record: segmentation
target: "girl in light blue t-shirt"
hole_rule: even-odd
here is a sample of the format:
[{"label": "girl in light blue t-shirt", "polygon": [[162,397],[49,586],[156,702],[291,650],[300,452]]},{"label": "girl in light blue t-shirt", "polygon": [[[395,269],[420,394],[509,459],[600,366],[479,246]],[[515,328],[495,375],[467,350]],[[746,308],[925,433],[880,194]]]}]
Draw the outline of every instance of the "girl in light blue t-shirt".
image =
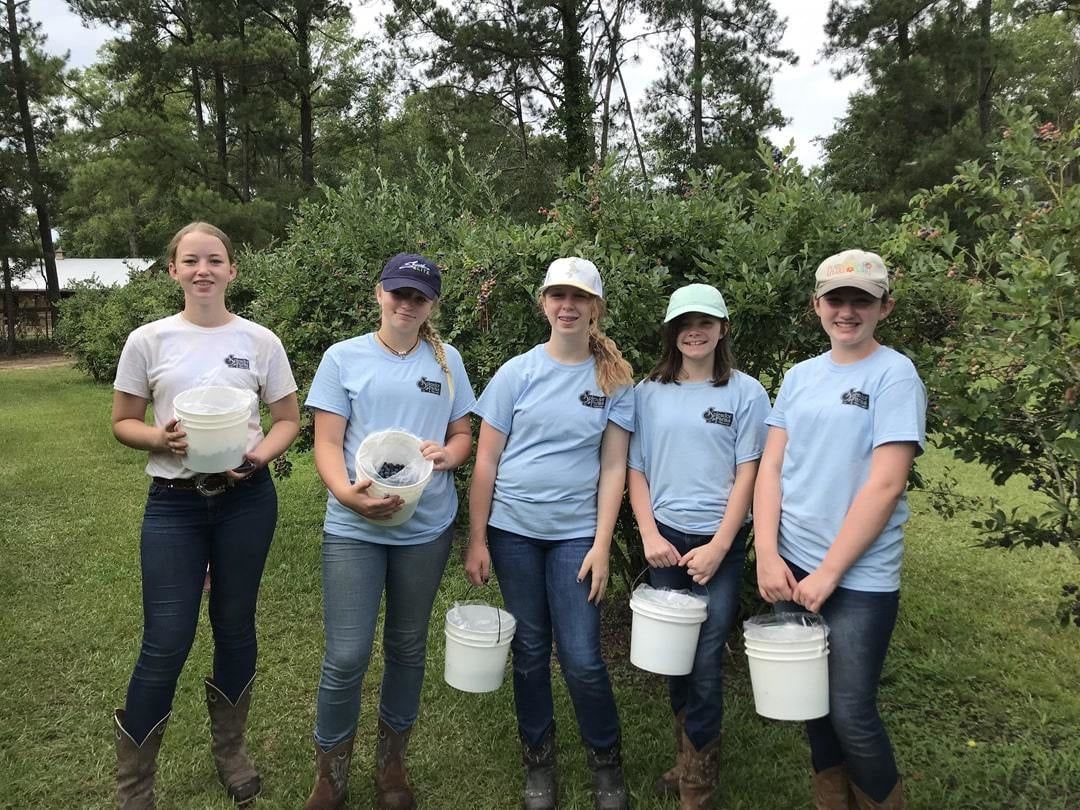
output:
[{"label": "girl in light blue t-shirt", "polygon": [[[475,399],[458,351],[443,343],[429,321],[441,291],[441,271],[431,260],[415,254],[396,254],[383,268],[375,293],[381,314],[379,330],[337,343],[325,351],[305,404],[314,411],[316,468],[328,491],[322,550],[325,650],[318,691],[315,733],[316,776],[305,810],[342,807],[348,792],[349,768],[360,708],[361,688],[372,650],[382,594],[387,594],[383,640],[384,665],[380,694],[375,762],[376,799],[379,807],[415,807],[415,799],[405,771],[405,749],[419,709],[430,613],[448,556],[458,504],[452,472],[469,458],[472,443],[470,415]],[[397,427],[421,438],[420,451],[435,467],[411,517],[396,525],[380,524],[404,506],[400,496],[378,498],[367,494],[372,482],[354,469],[355,452],[367,434]]]},{"label": "girl in light blue t-shirt", "polygon": [[784,377],[773,411],[753,502],[758,583],[761,596],[781,610],[803,610],[820,613],[829,625],[829,716],[807,722],[817,808],[847,808],[850,794],[859,808],[902,808],[902,784],[891,745],[876,705],[879,680],[898,612],[902,530],[908,514],[904,490],[914,457],[922,451],[925,438],[926,392],[910,360],[876,341],[875,326],[893,311],[888,274],[880,255],[850,249],[827,259],[817,268],[813,307],[831,344],[829,352],[793,366]]},{"label": "girl in light blue t-shirt", "polygon": [[632,372],[613,342],[598,329],[604,312],[601,278],[593,263],[572,256],[553,261],[541,286],[540,306],[551,327],[549,340],[501,366],[480,398],[475,411],[482,419],[470,495],[470,536],[465,569],[473,585],[484,585],[493,563],[506,606],[518,621],[512,643],[515,701],[526,775],[522,804],[528,810],[556,807],[555,738],[550,665],[553,638],[587,751],[597,808],[610,810],[628,807],[621,768],[620,727],[610,680],[601,654],[599,605],[609,578],[609,551],[624,484],[629,433],[634,429]]},{"label": "girl in light blue t-shirt", "polygon": [[628,482],[631,501],[654,587],[691,590],[707,599],[707,616],[701,627],[692,670],[688,675],[668,677],[669,697],[675,720],[677,762],[654,785],[655,793],[680,797],[683,806],[710,807],[717,785],[723,705],[723,662],[726,642],[736,617],[744,567],[749,513],[759,458],[763,448],[770,400],[760,382],[733,368],[728,309],[719,290],[704,284],[690,284],[672,293],[665,318],[661,358],[654,369],[635,389],[635,428],[630,447]]}]

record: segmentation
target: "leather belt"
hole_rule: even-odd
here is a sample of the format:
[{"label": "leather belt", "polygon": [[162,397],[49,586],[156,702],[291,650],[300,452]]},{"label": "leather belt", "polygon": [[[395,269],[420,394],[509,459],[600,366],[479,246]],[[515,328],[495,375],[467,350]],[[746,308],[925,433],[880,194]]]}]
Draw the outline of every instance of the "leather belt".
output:
[{"label": "leather belt", "polygon": [[153,484],[164,488],[182,491],[194,491],[206,497],[211,497],[221,494],[235,485],[235,481],[224,474],[217,473],[213,474],[198,474],[189,478],[165,478],[154,476],[152,480]]}]

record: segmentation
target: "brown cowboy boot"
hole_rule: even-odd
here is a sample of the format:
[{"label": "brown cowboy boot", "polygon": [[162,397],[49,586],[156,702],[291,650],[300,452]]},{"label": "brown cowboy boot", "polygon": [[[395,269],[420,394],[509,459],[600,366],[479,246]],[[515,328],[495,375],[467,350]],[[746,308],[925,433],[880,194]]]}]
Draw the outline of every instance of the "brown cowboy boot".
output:
[{"label": "brown cowboy boot", "polygon": [[698,750],[686,735],[684,730],[682,739],[683,761],[683,770],[679,782],[679,810],[706,810],[712,807],[718,781],[721,740],[719,736]]},{"label": "brown cowboy boot", "polygon": [[239,806],[245,806],[254,801],[261,788],[261,780],[252,762],[244,741],[245,731],[255,676],[252,676],[235,703],[231,702],[220,688],[209,678],[204,679],[207,707],[210,719],[211,741],[211,750],[219,778],[231,799]]},{"label": "brown cowboy boot", "polygon": [[851,789],[855,799],[855,807],[859,810],[903,810],[904,806],[902,778],[898,778],[896,784],[886,798],[880,802],[876,802],[872,799],[853,783],[851,783]]},{"label": "brown cowboy boot", "polygon": [[813,774],[814,805],[816,810],[857,810],[846,765],[840,765],[828,768]]},{"label": "brown cowboy boot", "polygon": [[654,782],[652,789],[654,795],[661,797],[677,797],[679,792],[679,779],[683,771],[684,764],[683,733],[685,718],[685,708],[681,710],[673,716],[676,756],[674,765]]},{"label": "brown cowboy boot", "polygon": [[117,795],[118,807],[122,810],[155,810],[154,783],[156,769],[156,761],[163,735],[171,713],[162,718],[150,731],[141,744],[137,744],[124,727],[125,713],[124,709],[115,709],[114,714],[114,727],[117,761]]},{"label": "brown cowboy boot", "polygon": [[375,780],[378,810],[413,810],[416,806],[413,791],[409,783],[405,767],[405,756],[411,728],[397,733],[380,717],[378,723],[378,735],[375,762]]},{"label": "brown cowboy boot", "polygon": [[555,725],[553,720],[537,746],[530,746],[523,734],[521,735],[522,751],[522,762],[525,773],[525,779],[522,804],[523,810],[555,810],[557,803],[556,758],[556,748]]},{"label": "brown cowboy boot", "polygon": [[350,737],[325,752],[315,742],[315,784],[302,810],[338,810],[343,806],[348,794],[349,771],[354,741],[355,737]]}]

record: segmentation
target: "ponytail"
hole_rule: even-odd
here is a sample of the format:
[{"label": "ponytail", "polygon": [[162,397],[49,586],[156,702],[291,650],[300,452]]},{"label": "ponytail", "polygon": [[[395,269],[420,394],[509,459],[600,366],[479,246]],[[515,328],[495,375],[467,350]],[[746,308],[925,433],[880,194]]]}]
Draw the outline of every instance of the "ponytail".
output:
[{"label": "ponytail", "polygon": [[444,345],[440,336],[432,324],[429,318],[422,323],[419,330],[419,337],[429,344],[439,365],[443,371],[447,381],[449,397],[453,402],[454,392],[454,384],[447,360]]},{"label": "ponytail", "polygon": [[633,385],[633,370],[613,340],[605,335],[600,329],[598,323],[607,311],[602,298],[594,298],[594,316],[590,322],[588,335],[590,352],[595,359],[595,367],[597,382],[605,395],[610,396],[617,387]]}]

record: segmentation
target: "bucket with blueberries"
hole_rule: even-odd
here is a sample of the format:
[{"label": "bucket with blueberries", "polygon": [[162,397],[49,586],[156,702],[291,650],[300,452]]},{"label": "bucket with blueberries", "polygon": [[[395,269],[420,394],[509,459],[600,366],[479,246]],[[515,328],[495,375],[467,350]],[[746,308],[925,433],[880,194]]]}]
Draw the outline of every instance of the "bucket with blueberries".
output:
[{"label": "bucket with blueberries", "polygon": [[405,430],[390,429],[371,433],[360,444],[355,457],[355,467],[357,478],[370,478],[373,482],[367,493],[372,497],[381,498],[396,495],[404,501],[403,507],[386,519],[369,519],[371,523],[390,526],[403,524],[413,516],[423,491],[431,478],[433,467],[432,461],[423,457],[420,450],[421,439]]}]

